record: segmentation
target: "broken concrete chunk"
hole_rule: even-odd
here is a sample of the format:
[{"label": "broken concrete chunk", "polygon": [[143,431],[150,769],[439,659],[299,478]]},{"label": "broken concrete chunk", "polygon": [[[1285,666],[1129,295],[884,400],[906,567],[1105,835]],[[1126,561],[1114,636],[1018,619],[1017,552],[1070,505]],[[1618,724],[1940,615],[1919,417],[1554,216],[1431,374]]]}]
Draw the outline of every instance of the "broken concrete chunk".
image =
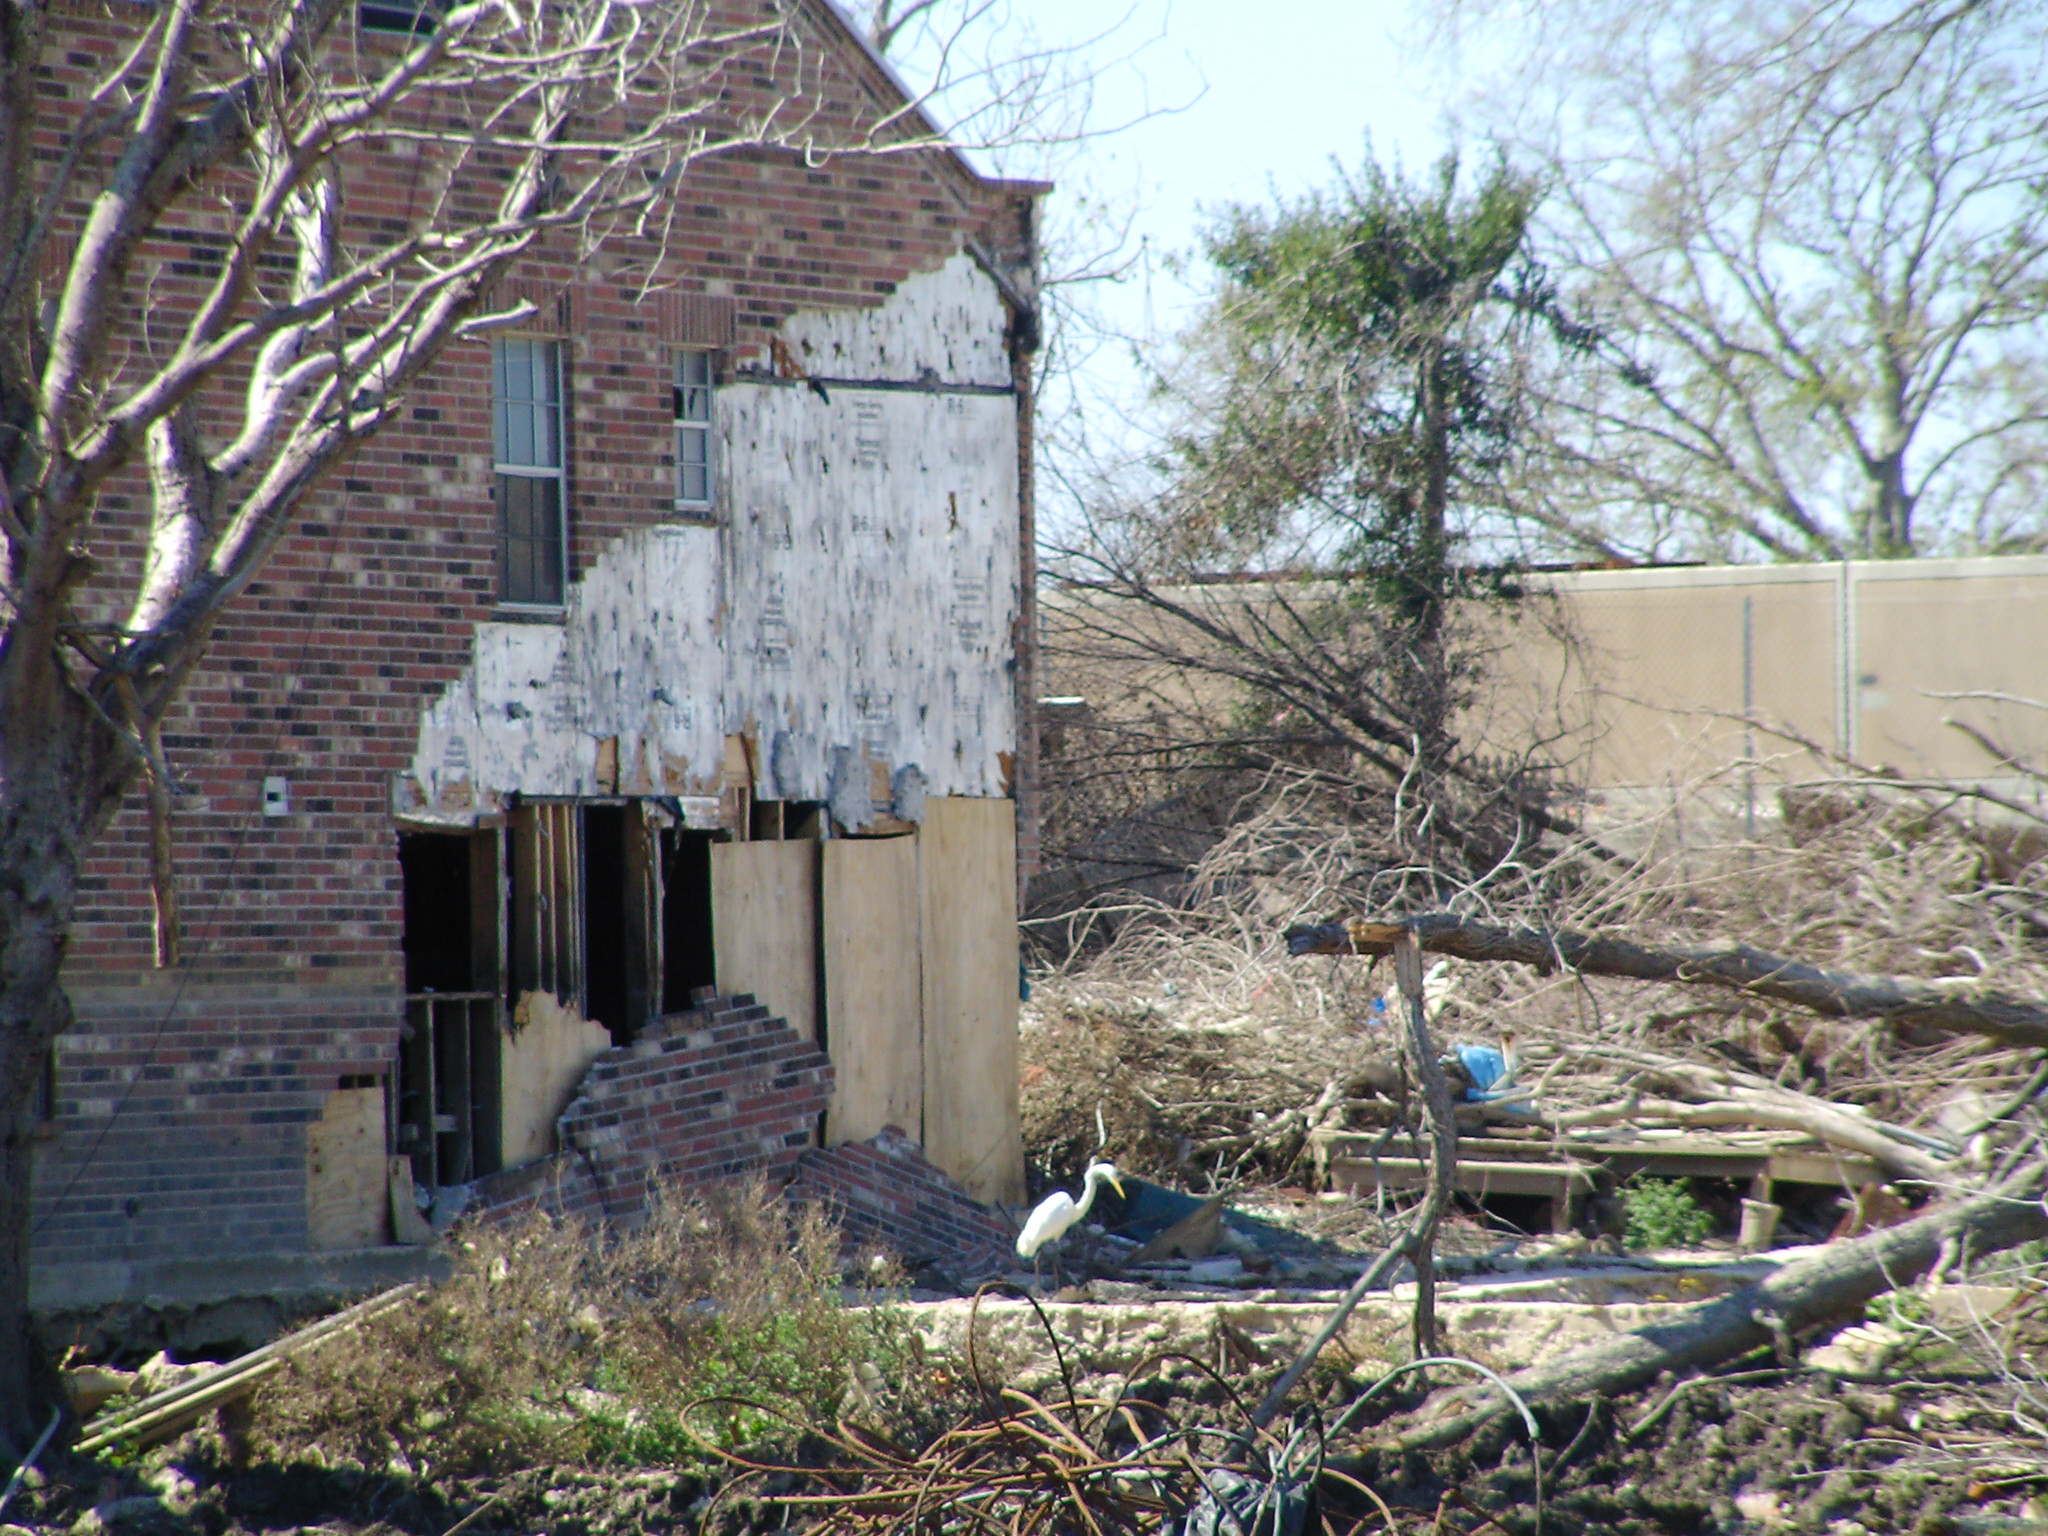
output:
[{"label": "broken concrete chunk", "polygon": [[63,1371],[63,1389],[76,1416],[82,1420],[90,1417],[115,1398],[128,1394],[136,1388],[139,1374],[97,1365],[90,1365]]}]

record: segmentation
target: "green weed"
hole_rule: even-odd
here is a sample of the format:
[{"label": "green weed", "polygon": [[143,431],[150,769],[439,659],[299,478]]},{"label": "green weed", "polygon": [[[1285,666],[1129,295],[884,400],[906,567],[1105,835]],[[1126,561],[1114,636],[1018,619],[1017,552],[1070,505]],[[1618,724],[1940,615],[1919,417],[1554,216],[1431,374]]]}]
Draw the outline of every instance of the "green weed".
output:
[{"label": "green weed", "polygon": [[1619,1191],[1625,1216],[1624,1243],[1629,1250],[1657,1249],[1695,1245],[1714,1233],[1714,1217],[1699,1204],[1685,1181],[1637,1178],[1629,1180]]},{"label": "green weed", "polygon": [[258,1403],[255,1436],[272,1454],[422,1473],[469,1475],[547,1461],[584,1465],[691,1463],[701,1456],[682,1425],[685,1408],[705,1396],[751,1401],[690,1416],[693,1426],[728,1448],[775,1437],[793,1420],[831,1422],[858,1365],[871,1365],[889,1387],[890,1411],[916,1414],[926,1378],[921,1343],[897,1308],[842,1304],[836,1234],[814,1213],[793,1214],[758,1186],[711,1201],[674,1204],[631,1233],[595,1234],[537,1216],[510,1230],[476,1229],[461,1243],[454,1277],[297,1363]]}]

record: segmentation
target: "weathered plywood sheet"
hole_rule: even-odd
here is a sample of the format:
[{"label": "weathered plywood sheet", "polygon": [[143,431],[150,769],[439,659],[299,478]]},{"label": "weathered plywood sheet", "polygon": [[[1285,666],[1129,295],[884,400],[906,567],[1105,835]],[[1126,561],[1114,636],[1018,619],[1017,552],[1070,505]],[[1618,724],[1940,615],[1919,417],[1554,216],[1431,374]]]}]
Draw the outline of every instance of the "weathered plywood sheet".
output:
[{"label": "weathered plywood sheet", "polygon": [[826,1125],[827,1144],[867,1139],[892,1124],[915,1139],[923,1140],[922,997],[919,951],[918,849],[914,838],[834,839],[820,845],[826,1022],[825,1045],[835,1069],[835,1090]]},{"label": "weathered plywood sheet", "polygon": [[720,718],[720,558],[718,530],[698,525],[639,529],[607,545],[570,587],[563,624],[479,623],[471,663],[424,714],[398,811],[454,816],[493,809],[509,790],[534,795],[651,795],[717,793],[722,769],[725,731]]},{"label": "weathered plywood sheet", "polygon": [[714,844],[711,849],[713,932],[717,985],[722,994],[750,993],[806,1039],[817,1040],[819,1012],[819,844],[812,841],[765,841]]},{"label": "weathered plywood sheet", "polygon": [[[1010,639],[1019,608],[1018,424],[1004,338],[1008,315],[992,279],[964,254],[903,284],[881,305],[792,315],[782,330],[789,353],[820,387],[752,374],[720,384],[714,410],[720,525],[640,529],[607,544],[571,584],[563,624],[479,623],[471,663],[423,716],[410,768],[394,782],[394,811],[413,820],[458,822],[502,807],[506,794],[648,796],[717,794],[727,734],[756,739],[754,792],[764,799],[828,801],[873,763],[935,794],[1003,795],[1016,736]],[[855,826],[871,824],[864,805],[849,813]]]},{"label": "weathered plywood sheet", "polygon": [[1017,1049],[1019,991],[1014,803],[1008,800],[929,797],[919,836],[925,1069],[923,1138],[928,1159],[983,1201],[1015,1202],[1024,1198]]},{"label": "weathered plywood sheet", "polygon": [[862,752],[899,770],[915,765],[929,793],[999,796],[1015,738],[1014,678],[1007,665],[1017,601],[1015,401],[1006,395],[942,395],[834,386],[828,402],[810,390],[746,386],[745,412],[735,411],[730,459],[734,503],[724,581],[731,600],[725,692],[728,720],[756,722],[762,748],[756,793],[764,799],[834,800],[835,766]]},{"label": "weathered plywood sheet", "polygon": [[501,1120],[501,1167],[512,1168],[557,1152],[555,1123],[595,1058],[614,1043],[606,1027],[585,1019],[573,1005],[565,1004],[546,992],[528,992],[521,997],[513,1022],[500,1044]]},{"label": "weathered plywood sheet", "polygon": [[388,1240],[389,1222],[384,1089],[379,1086],[338,1090],[329,1096],[320,1119],[308,1125],[307,1231],[309,1248],[321,1251],[383,1246]]}]

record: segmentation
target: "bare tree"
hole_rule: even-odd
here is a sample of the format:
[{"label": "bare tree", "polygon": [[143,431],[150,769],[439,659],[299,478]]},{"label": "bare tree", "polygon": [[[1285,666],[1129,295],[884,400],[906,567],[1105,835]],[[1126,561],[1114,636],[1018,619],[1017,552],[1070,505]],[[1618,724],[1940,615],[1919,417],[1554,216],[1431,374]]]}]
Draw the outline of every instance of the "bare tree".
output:
[{"label": "bare tree", "polygon": [[[72,43],[75,8],[7,0],[0,10],[0,699],[0,1452],[27,1444],[33,1403],[27,1311],[32,1106],[51,1044],[73,1019],[60,977],[82,863],[139,773],[156,816],[160,948],[175,946],[165,815],[172,785],[157,736],[226,607],[260,572],[310,485],[391,419],[411,386],[450,342],[531,312],[491,298],[500,277],[539,253],[571,262],[612,241],[624,270],[655,282],[672,191],[705,158],[747,152],[915,152],[935,139],[920,102],[848,107],[827,68],[835,19],[807,0],[744,9],[684,0],[489,0],[387,4],[401,29],[360,33],[342,0],[168,0],[154,7],[109,6],[96,35],[115,49],[83,100],[47,90],[48,66]],[[357,210],[351,195],[395,157],[421,172],[411,216],[390,222]],[[147,509],[130,515],[107,504],[117,489]]]},{"label": "bare tree", "polygon": [[[2000,0],[1914,1],[1874,7],[1822,0],[1764,9],[1713,0],[1646,26],[1639,9],[1590,0],[1530,13],[1504,97],[1525,141],[1551,158],[1556,193],[1546,213],[1546,255],[1616,343],[1620,369],[1564,369],[1553,383],[1555,455],[1527,489],[1524,508],[1569,548],[1599,553],[1791,559],[2014,551],[2048,546],[2040,503],[2048,457],[2048,198],[2048,40],[2031,9]],[[1468,36],[1512,6],[1462,7]]]}]

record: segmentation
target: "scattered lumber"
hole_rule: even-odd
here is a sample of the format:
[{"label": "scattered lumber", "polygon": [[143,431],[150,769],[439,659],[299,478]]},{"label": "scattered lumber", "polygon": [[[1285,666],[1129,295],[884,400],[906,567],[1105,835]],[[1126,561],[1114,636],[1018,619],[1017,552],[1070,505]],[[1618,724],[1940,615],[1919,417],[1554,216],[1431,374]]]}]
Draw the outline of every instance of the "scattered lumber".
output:
[{"label": "scattered lumber", "polygon": [[[1528,1403],[1576,1400],[1638,1388],[1665,1372],[1695,1372],[1773,1344],[1788,1354],[1792,1335],[1856,1311],[1870,1298],[1915,1280],[1934,1264],[1946,1244],[1959,1243],[1980,1254],[2048,1236],[2048,1213],[2041,1196],[2048,1183],[2048,1161],[2041,1161],[1969,1198],[1864,1237],[1831,1245],[1816,1255],[1789,1263],[1765,1280],[1719,1299],[1698,1303],[1656,1324],[1507,1376],[1507,1384]],[[1442,1391],[1405,1418],[1382,1427],[1381,1447],[1400,1450],[1441,1448],[1455,1443],[1510,1410],[1509,1400],[1489,1384]]]},{"label": "scattered lumber", "polygon": [[246,1396],[294,1356],[321,1345],[373,1317],[392,1309],[424,1288],[417,1281],[394,1288],[298,1330],[252,1352],[140,1400],[114,1416],[94,1423],[73,1449],[87,1456],[118,1445],[141,1449],[172,1439],[206,1412]]},{"label": "scattered lumber", "polygon": [[1833,971],[1740,944],[1651,946],[1614,936],[1491,924],[1450,912],[1428,912],[1393,921],[1357,919],[1316,925],[1296,924],[1284,933],[1291,954],[1389,954],[1402,934],[1411,934],[1424,951],[1468,960],[1519,962],[1547,973],[1560,970],[1645,981],[1719,987],[1800,1006],[1829,1017],[1882,1019],[1899,1024],[1984,1036],[2018,1046],[2048,1047],[2048,1005],[1964,980],[1934,981]]}]

